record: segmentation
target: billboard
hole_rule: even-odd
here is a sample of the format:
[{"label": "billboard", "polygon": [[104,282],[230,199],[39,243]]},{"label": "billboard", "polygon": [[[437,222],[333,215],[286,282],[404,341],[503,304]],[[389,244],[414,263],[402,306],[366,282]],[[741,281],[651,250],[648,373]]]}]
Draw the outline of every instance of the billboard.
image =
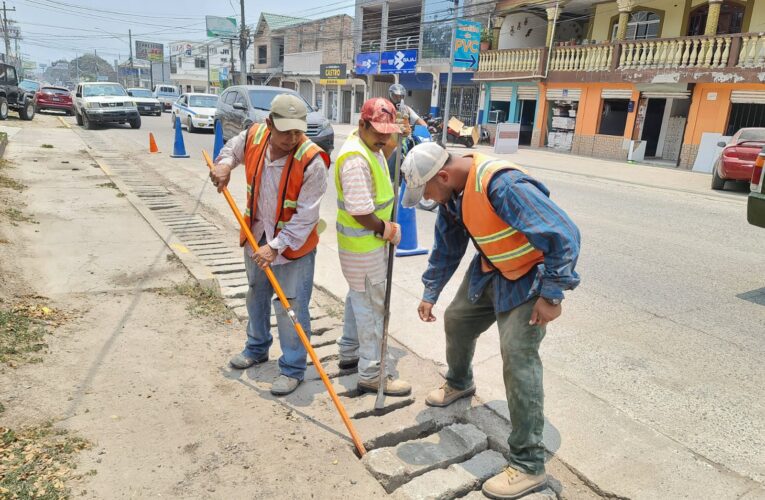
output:
[{"label": "billboard", "polygon": [[147,42],[135,40],[135,58],[143,60],[148,60],[154,62],[161,62],[164,58],[164,45],[160,43]]},{"label": "billboard", "polygon": [[416,72],[417,56],[417,49],[411,50],[387,51],[381,53],[380,70],[380,74],[404,74]]},{"label": "billboard", "polygon": [[380,56],[379,52],[372,52],[370,53],[360,53],[356,55],[355,64],[355,73],[359,75],[364,74],[376,74],[379,72]]},{"label": "billboard", "polygon": [[344,85],[346,82],[347,69],[346,64],[320,64],[320,84],[339,85]]},{"label": "billboard", "polygon": [[206,29],[208,37],[238,37],[237,23],[235,18],[212,16],[207,15],[206,18]]}]

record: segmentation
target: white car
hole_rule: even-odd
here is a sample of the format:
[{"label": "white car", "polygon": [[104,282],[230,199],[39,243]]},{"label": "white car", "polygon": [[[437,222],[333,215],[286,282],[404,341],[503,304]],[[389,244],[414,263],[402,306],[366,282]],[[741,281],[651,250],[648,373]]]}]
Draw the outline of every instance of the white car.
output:
[{"label": "white car", "polygon": [[89,129],[93,128],[97,124],[109,123],[130,124],[131,128],[138,130],[141,126],[141,119],[135,102],[127,93],[121,84],[112,82],[83,82],[78,84],[75,91],[74,106],[77,124]]},{"label": "white car", "polygon": [[138,108],[139,114],[146,115],[152,114],[159,117],[162,113],[162,106],[159,100],[155,98],[150,90],[143,88],[128,88],[127,91],[136,103]]},{"label": "white car", "polygon": [[176,124],[176,117],[180,117],[181,127],[186,126],[189,132],[194,132],[200,129],[208,129],[212,130],[214,127],[214,116],[218,100],[218,96],[214,94],[194,93],[183,93],[177,101],[173,103],[171,112],[173,128]]}]

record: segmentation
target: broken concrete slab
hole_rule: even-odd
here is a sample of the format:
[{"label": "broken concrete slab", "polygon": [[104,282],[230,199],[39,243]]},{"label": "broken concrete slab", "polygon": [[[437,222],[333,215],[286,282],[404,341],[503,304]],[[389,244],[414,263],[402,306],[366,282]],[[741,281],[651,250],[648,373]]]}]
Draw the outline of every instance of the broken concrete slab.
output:
[{"label": "broken concrete slab", "polygon": [[[528,495],[522,497],[518,500],[557,500],[557,498],[554,491],[548,488],[547,488],[539,492],[532,493]],[[487,498],[480,490],[478,491],[474,491],[465,496],[461,497],[460,500],[486,500]]]},{"label": "broken concrete slab", "polygon": [[506,464],[505,458],[498,452],[491,450],[482,452],[466,461],[461,463],[452,464],[447,469],[437,469],[415,478],[395,491],[394,498],[401,500],[446,500],[461,496],[480,486],[486,480],[502,471]]},{"label": "broken concrete slab", "polygon": [[394,447],[374,449],[366,454],[362,460],[367,468],[380,482],[387,492],[391,492],[412,479],[436,468],[441,468],[466,459],[486,449],[488,444],[487,436],[472,424],[452,424],[435,433],[420,439],[400,443]]}]

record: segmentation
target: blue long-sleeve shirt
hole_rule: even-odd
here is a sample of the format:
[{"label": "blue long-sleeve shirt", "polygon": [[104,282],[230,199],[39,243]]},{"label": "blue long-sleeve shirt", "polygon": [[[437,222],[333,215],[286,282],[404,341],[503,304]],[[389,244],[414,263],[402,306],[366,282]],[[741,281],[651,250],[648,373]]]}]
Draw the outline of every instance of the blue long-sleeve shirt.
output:
[{"label": "blue long-sleeve shirt", "polygon": [[[562,299],[564,290],[574,289],[579,283],[580,279],[574,269],[578,258],[580,245],[580,233],[573,221],[549,197],[549,190],[540,182],[517,170],[505,170],[496,174],[491,180],[488,191],[490,203],[499,217],[506,223],[525,235],[531,244],[543,253],[544,260],[519,279],[512,281],[505,278],[497,271],[485,273],[481,270],[481,254],[477,253],[470,266],[469,301],[475,302],[488,284],[494,287],[494,306],[496,312],[506,312],[536,296],[554,299]],[[435,241],[427,269],[422,278],[425,288],[423,298],[426,302],[435,303],[443,289],[458,267],[471,240],[463,224],[461,216],[462,195],[440,207],[435,230]]]}]

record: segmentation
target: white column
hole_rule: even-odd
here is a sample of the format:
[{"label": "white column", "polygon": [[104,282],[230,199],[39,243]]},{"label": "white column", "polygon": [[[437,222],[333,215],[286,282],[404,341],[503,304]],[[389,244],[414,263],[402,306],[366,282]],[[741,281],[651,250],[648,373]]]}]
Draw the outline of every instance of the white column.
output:
[{"label": "white column", "polygon": [[674,99],[668,98],[665,103],[664,113],[661,124],[660,133],[657,144],[655,155],[656,158],[661,158],[663,154],[663,150],[670,117],[673,100]]},{"label": "white column", "polygon": [[350,114],[349,123],[352,124],[354,123],[354,119],[356,103],[356,90],[355,92],[356,87],[355,80],[351,85],[351,95]]}]

